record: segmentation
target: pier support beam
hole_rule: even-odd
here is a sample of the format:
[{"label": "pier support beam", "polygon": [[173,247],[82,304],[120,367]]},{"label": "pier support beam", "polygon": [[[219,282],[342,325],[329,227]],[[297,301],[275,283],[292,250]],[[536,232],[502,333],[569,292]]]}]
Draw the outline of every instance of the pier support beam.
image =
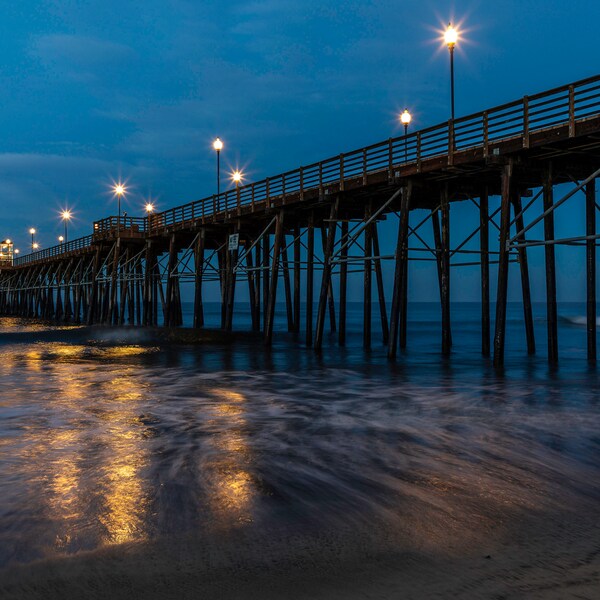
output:
[{"label": "pier support beam", "polygon": [[[587,296],[587,356],[589,361],[596,361],[597,356],[596,311],[596,239],[588,239],[586,244]],[[595,179],[591,179],[586,186],[586,236],[596,236],[596,201],[595,203],[596,192]]]},{"label": "pier support beam", "polygon": [[[365,229],[364,236],[364,279],[363,302],[363,348],[370,349],[371,345],[372,304],[372,286],[371,282],[372,278],[372,263],[371,259],[372,253],[372,233],[371,224],[368,224]],[[372,211],[372,206],[370,200],[365,206],[364,219],[367,223],[371,217]]]},{"label": "pier support beam", "polygon": [[313,343],[313,313],[314,291],[314,213],[311,211],[308,218],[307,231],[307,264],[306,287],[306,346],[311,347]]},{"label": "pier support beam", "polygon": [[274,242],[273,256],[272,261],[267,316],[265,323],[265,345],[270,346],[272,342],[274,322],[278,273],[281,249],[284,238],[283,228],[284,212],[282,209],[277,215]]},{"label": "pier support beam", "polygon": [[502,176],[501,221],[499,244],[499,260],[495,326],[494,345],[494,357],[493,362],[495,367],[503,367],[504,361],[506,318],[508,279],[509,255],[507,244],[509,238],[511,195],[511,183],[513,168],[513,162],[511,158],[504,167]]},{"label": "pier support beam", "polygon": [[[527,350],[529,355],[535,354],[535,340],[531,297],[527,253],[526,247],[519,246],[518,251],[521,280],[523,304],[525,328],[526,332]],[[524,221],[522,213],[522,205],[520,196],[515,192],[512,196],[512,201],[516,216],[515,223],[518,232],[524,230]],[[525,242],[524,234],[519,237],[519,242]]]},{"label": "pier support beam", "polygon": [[324,252],[322,280],[318,308],[314,346],[316,350],[320,350],[322,346],[323,335],[324,331],[325,312],[327,307],[328,295],[331,285],[331,257],[333,250],[335,238],[337,214],[339,202],[339,198],[336,198],[331,206],[328,232]]},{"label": "pier support beam", "polygon": [[345,244],[348,236],[348,220],[341,221],[341,240],[342,246],[340,250],[340,269],[339,292],[339,307],[338,340],[339,346],[345,346],[346,340],[347,295],[347,278],[348,264],[347,260],[348,252],[348,246]]},{"label": "pier support beam", "polygon": [[486,356],[490,356],[490,290],[489,285],[490,281],[489,268],[489,209],[488,192],[487,187],[481,192],[480,203],[480,227],[481,285],[481,310],[482,332],[482,355]]},{"label": "pier support beam", "polygon": [[404,271],[407,254],[409,226],[409,221],[410,201],[412,193],[412,184],[409,180],[407,187],[402,192],[399,225],[397,243],[395,255],[396,259],[392,299],[390,321],[390,327],[388,349],[388,358],[395,358],[397,354],[401,299],[402,288],[404,281]]},{"label": "pier support beam", "polygon": [[203,229],[199,232],[194,249],[194,282],[195,286],[194,295],[194,305],[193,328],[201,328],[204,324],[204,316],[202,290],[204,266],[205,236],[205,230]]},{"label": "pier support beam", "polygon": [[171,235],[169,246],[169,253],[167,275],[166,297],[165,316],[165,325],[168,327],[175,326],[175,294],[177,255],[177,251],[175,235]]},{"label": "pier support beam", "polygon": [[253,331],[260,331],[260,317],[257,305],[256,274],[259,272],[254,270],[252,252],[250,248],[251,244],[251,240],[247,240],[245,244],[245,256],[247,272],[249,301],[252,326]]},{"label": "pier support beam", "polygon": [[292,298],[292,293],[287,246],[286,237],[284,233],[281,248],[282,271],[284,283],[286,310],[288,332],[294,332],[295,329],[294,324],[294,310]]},{"label": "pier support beam", "polygon": [[442,270],[441,300],[442,308],[442,353],[446,355],[450,354],[452,344],[451,331],[450,289],[450,205],[447,186],[442,193],[441,204],[441,219],[442,223],[441,238],[442,252],[441,256]]},{"label": "pier support beam", "polygon": [[[226,331],[232,331],[233,325],[233,317],[235,296],[236,278],[236,272],[234,268],[238,261],[239,251],[238,246],[233,250],[229,250],[229,236],[227,236],[226,245],[226,266],[227,264],[226,278]],[[236,226],[234,233],[238,233],[238,229]]]},{"label": "pier support beam", "polygon": [[546,243],[544,248],[545,254],[546,288],[547,322],[547,331],[548,361],[551,363],[558,363],[558,326],[557,309],[556,286],[555,263],[555,246],[551,243],[554,239],[554,213],[552,209],[553,203],[553,188],[551,166],[549,166],[544,178],[543,189],[543,207],[544,213],[547,213],[544,219],[544,235]]},{"label": "pier support beam", "polygon": [[378,293],[378,299],[382,332],[382,341],[383,345],[387,345],[389,340],[389,329],[385,297],[385,293],[380,254],[380,249],[377,224],[376,222],[372,224],[372,231],[373,249],[374,255],[379,258],[374,258],[374,267]]},{"label": "pier support beam", "polygon": [[300,317],[301,309],[300,305],[301,293],[301,249],[300,226],[296,225],[294,232],[294,240],[293,253],[294,259],[293,274],[294,278],[293,305],[293,316],[294,332],[298,337],[300,330]]}]

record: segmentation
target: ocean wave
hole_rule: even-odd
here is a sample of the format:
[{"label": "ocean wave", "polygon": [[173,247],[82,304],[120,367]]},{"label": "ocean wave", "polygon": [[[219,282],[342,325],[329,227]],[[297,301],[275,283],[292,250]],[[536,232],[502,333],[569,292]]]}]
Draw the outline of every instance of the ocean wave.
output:
[{"label": "ocean wave", "polygon": [[[563,322],[579,326],[587,326],[587,316],[583,315],[577,315],[573,316],[561,316],[560,318]],[[596,317],[596,327],[600,326],[600,317]]]}]

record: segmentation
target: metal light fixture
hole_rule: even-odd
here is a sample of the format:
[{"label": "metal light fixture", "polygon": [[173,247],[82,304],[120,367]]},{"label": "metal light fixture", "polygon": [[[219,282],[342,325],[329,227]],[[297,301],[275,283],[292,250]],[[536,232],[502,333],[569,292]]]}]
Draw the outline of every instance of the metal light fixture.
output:
[{"label": "metal light fixture", "polygon": [[217,154],[217,194],[220,195],[220,153],[223,148],[223,143],[221,139],[217,137],[213,143],[213,147]]},{"label": "metal light fixture", "polygon": [[243,178],[243,174],[239,170],[235,170],[237,171],[234,171],[231,177],[232,180],[235,184],[237,189]]},{"label": "metal light fixture", "polygon": [[405,162],[407,162],[408,155],[407,150],[407,138],[408,126],[413,118],[406,108],[400,116],[400,120],[404,127],[405,143]]},{"label": "metal light fixture", "polygon": [[119,182],[113,186],[113,193],[117,196],[118,200],[118,207],[117,230],[117,237],[120,237],[121,208],[121,198],[126,195],[127,189],[123,183]]},{"label": "metal light fixture", "polygon": [[451,117],[453,121],[455,117],[454,88],[454,49],[458,40],[458,31],[450,22],[444,34],[444,41],[448,47],[450,55],[450,68],[451,90]]},{"label": "metal light fixture", "polygon": [[64,223],[64,242],[68,241],[68,230],[67,226],[72,216],[71,212],[67,209],[62,211],[61,216]]}]

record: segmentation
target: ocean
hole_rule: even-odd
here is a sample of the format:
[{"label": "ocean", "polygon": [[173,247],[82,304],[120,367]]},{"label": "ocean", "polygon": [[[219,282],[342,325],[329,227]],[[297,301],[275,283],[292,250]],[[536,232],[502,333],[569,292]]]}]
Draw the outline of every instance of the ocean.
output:
[{"label": "ocean", "polygon": [[[200,572],[219,593],[211,597],[245,597],[259,573],[300,570],[302,581],[328,581],[326,573],[346,572],[343,565],[388,564],[386,557],[425,556],[432,561],[473,555],[482,560],[504,547],[507,560],[524,560],[510,545],[527,531],[527,540],[563,547],[575,542],[562,526],[571,518],[597,520],[600,495],[600,401],[597,367],[586,362],[585,304],[559,304],[559,366],[547,364],[544,305],[534,305],[538,353],[527,357],[521,305],[509,303],[506,366],[500,373],[480,352],[480,306],[466,303],[452,305],[453,355],[441,356],[439,305],[410,303],[407,348],[391,363],[381,342],[374,313],[372,349],[362,349],[362,304],[349,305],[347,345],[342,349],[327,328],[322,353],[306,349],[284,330],[285,306],[277,306],[277,333],[271,350],[254,334],[197,343],[159,336],[137,328],[106,329],[55,325],[0,317],[0,589],[6,597],[60,597],[79,589],[83,597],[97,597],[104,584],[116,598],[146,581],[145,596],[184,597],[195,589]],[[598,555],[598,538],[578,520],[582,556]],[[206,305],[208,325],[218,325],[219,305]],[[240,309],[234,329],[251,327]],[[192,308],[186,304],[184,318],[189,324]]]}]

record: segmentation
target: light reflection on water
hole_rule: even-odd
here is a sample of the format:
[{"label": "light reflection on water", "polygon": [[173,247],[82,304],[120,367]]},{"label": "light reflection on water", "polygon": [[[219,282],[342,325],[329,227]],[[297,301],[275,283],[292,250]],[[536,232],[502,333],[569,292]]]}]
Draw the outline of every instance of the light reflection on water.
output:
[{"label": "light reflection on water", "polygon": [[[515,361],[507,376],[500,377],[475,355],[448,364],[434,354],[405,357],[396,364],[388,364],[382,348],[365,355],[360,349],[331,349],[325,359],[281,341],[271,353],[256,352],[252,342],[229,346],[190,346],[83,342],[78,339],[37,343],[36,334],[45,328],[31,326],[20,339],[1,344],[0,381],[0,566],[47,556],[190,533],[217,544],[221,534],[236,528],[317,528],[327,523],[366,528],[374,517],[398,528],[411,523],[410,534],[421,547],[438,545],[442,537],[453,537],[453,544],[467,543],[464,521],[482,529],[503,522],[519,511],[551,509],[584,498],[598,498],[598,454],[600,450],[597,373],[584,364],[566,361],[559,372],[548,370],[543,358]],[[23,331],[21,324],[0,319],[0,331]]]}]

